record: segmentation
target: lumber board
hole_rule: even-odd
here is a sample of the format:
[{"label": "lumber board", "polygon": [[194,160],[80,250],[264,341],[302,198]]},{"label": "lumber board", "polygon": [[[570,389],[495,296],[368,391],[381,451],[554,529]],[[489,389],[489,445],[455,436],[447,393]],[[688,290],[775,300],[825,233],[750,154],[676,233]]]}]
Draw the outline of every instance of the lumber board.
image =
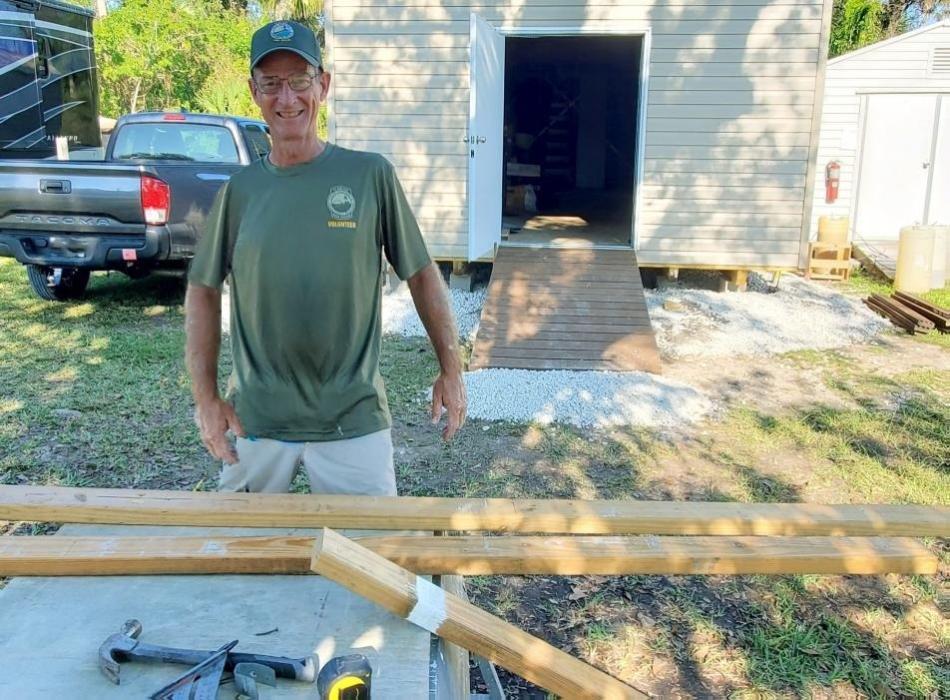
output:
[{"label": "lumber board", "polygon": [[499,665],[539,686],[564,697],[580,700],[629,700],[649,697],[643,693],[545,642],[486,612],[330,529],[325,529],[316,538],[311,565],[312,570],[385,608],[390,612]]},{"label": "lumber board", "polygon": [[902,301],[909,301],[928,310],[935,315],[945,319],[950,320],[950,309],[946,309],[924,299],[917,295],[906,292],[896,291],[893,296]]},{"label": "lumber board", "polygon": [[875,294],[871,299],[872,308],[877,309],[890,320],[894,323],[896,318],[899,322],[898,325],[906,329],[910,332],[924,334],[933,329],[932,325],[923,324],[919,323],[918,319],[912,314],[901,304],[889,303],[885,298]]},{"label": "lumber board", "polygon": [[[521,324],[513,323],[507,327],[505,335],[494,342],[516,342],[522,340],[573,340],[577,338],[577,332],[566,326],[558,326],[550,324],[541,324],[529,321]],[[584,337],[592,341],[610,342],[631,336],[649,332],[645,323],[639,323],[627,328],[619,329],[613,326],[602,324],[584,324],[583,331]]]},{"label": "lumber board", "polygon": [[582,534],[759,535],[950,536],[950,508],[944,506],[857,504],[686,502],[666,501],[405,497],[310,494],[275,494],[142,490],[17,485],[0,485],[0,520],[83,523],[302,528],[324,527],[390,530],[457,531],[492,531]]},{"label": "lumber board", "polygon": [[[466,698],[470,696],[471,685],[470,670],[470,655],[468,650],[450,642],[442,640],[442,655],[447,672],[449,687],[448,697]],[[468,600],[463,577],[456,575],[442,575],[438,583],[443,589],[467,602]]]},{"label": "lumber board", "polygon": [[[913,538],[658,536],[480,536],[476,535],[450,536],[396,535],[356,537],[362,546],[418,574],[445,575],[446,582],[456,575],[647,575],[818,574],[934,574],[938,560]],[[302,536],[211,537],[193,536],[66,537],[58,536],[0,536],[0,576],[64,576],[220,574],[309,574],[314,537]]]},{"label": "lumber board", "polygon": [[[582,370],[627,372],[631,370],[627,363],[608,358],[598,359],[580,359],[576,358],[560,359],[546,359],[527,357],[494,356],[492,353],[484,356],[474,355],[469,367],[476,369],[494,368],[541,370]],[[659,360],[654,357],[639,356],[632,358],[637,360],[639,365],[636,371],[645,371],[659,374],[663,371]]]},{"label": "lumber board", "polygon": [[894,310],[911,319],[917,326],[931,331],[934,327],[933,321],[918,313],[910,307],[903,304],[897,299],[888,298],[878,294],[872,294],[871,298],[878,302],[883,307]]},{"label": "lumber board", "polygon": [[933,309],[937,308],[932,305],[926,306],[921,303],[911,296],[898,292],[891,295],[891,300],[903,307],[914,311],[933,322],[934,325],[938,330],[945,331],[950,327],[950,318],[940,314]]}]

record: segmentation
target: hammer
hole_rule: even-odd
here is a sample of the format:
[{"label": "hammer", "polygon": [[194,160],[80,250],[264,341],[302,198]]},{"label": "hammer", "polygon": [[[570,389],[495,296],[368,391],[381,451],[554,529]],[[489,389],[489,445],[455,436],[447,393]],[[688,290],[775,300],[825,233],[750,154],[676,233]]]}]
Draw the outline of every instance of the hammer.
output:
[{"label": "hammer", "polygon": [[[119,632],[111,635],[100,645],[99,652],[100,669],[107,678],[115,684],[119,684],[120,662],[130,660],[157,660],[161,662],[181,664],[192,666],[199,664],[216,652],[175,648],[142,643],[137,639],[142,630],[142,625],[138,620],[129,619]],[[238,663],[257,663],[273,669],[277,677],[313,682],[316,674],[316,665],[313,657],[301,658],[291,658],[248,653],[228,652],[225,669],[231,672]]]}]

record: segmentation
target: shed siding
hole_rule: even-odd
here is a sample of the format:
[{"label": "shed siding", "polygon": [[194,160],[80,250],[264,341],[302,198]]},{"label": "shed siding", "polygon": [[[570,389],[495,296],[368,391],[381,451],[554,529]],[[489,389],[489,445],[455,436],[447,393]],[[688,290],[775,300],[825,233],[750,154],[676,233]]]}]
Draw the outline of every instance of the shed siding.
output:
[{"label": "shed siding", "polygon": [[[814,190],[814,205],[811,223],[811,238],[817,237],[817,218],[822,215],[850,216],[856,194],[857,152],[861,129],[859,121],[862,95],[869,93],[914,91],[919,92],[950,93],[950,77],[936,78],[929,74],[930,55],[935,47],[950,47],[950,24],[945,23],[903,39],[834,59],[827,67],[824,103],[818,153],[819,180]],[[831,159],[841,162],[841,177],[838,201],[834,204],[825,204],[824,167]]]},{"label": "shed siding", "polygon": [[475,12],[494,26],[567,27],[638,32],[649,26],[651,37],[644,172],[638,226],[638,259],[648,264],[798,267],[818,69],[823,59],[820,37],[824,8],[822,0],[674,0],[667,2],[648,0],[528,0],[520,5],[462,0],[330,0],[327,4],[329,69],[334,73],[331,91],[331,136],[339,145],[382,152],[395,164],[435,257],[465,258],[467,228],[467,136],[469,85],[469,13]]}]

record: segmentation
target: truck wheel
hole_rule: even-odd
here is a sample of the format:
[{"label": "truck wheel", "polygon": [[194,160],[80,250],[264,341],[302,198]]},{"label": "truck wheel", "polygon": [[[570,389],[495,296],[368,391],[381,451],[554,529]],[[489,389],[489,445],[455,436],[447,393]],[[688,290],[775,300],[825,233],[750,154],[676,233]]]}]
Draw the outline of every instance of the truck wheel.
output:
[{"label": "truck wheel", "polygon": [[90,270],[68,267],[60,268],[59,275],[56,268],[31,264],[27,266],[27,274],[30,285],[35,294],[44,300],[53,301],[65,301],[81,297],[86,288],[90,278]]}]

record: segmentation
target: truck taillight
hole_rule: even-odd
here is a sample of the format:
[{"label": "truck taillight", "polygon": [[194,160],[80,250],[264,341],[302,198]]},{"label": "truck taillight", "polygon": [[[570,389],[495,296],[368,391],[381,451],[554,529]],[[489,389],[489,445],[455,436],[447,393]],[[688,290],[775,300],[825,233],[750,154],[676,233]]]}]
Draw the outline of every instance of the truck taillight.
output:
[{"label": "truck taillight", "polygon": [[150,176],[142,175],[140,183],[141,200],[144,218],[147,224],[154,225],[162,225],[167,222],[170,211],[170,190],[168,184],[161,180]]}]

